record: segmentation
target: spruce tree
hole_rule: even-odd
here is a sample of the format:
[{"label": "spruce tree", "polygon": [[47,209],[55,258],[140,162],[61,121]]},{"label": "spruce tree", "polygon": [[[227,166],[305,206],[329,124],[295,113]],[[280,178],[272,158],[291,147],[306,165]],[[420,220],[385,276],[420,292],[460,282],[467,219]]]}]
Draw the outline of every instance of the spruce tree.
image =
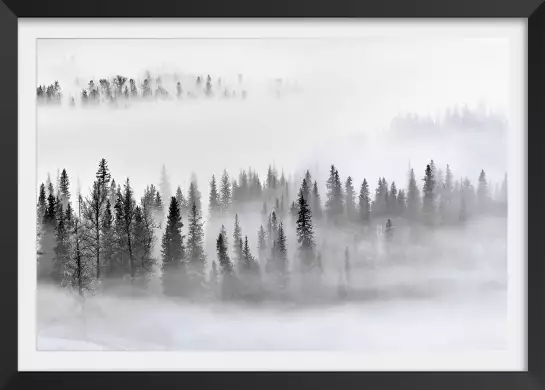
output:
[{"label": "spruce tree", "polygon": [[396,187],[395,182],[392,182],[388,199],[388,212],[395,215],[397,214],[399,209],[398,206],[398,192]]},{"label": "spruce tree", "polygon": [[184,256],[185,258],[185,250],[181,230],[183,226],[179,205],[175,197],[171,197],[166,224],[162,239],[161,251],[162,255],[162,272],[163,276],[162,280],[163,290],[166,295],[180,295],[182,281],[180,277],[185,269]]},{"label": "spruce tree", "polygon": [[69,179],[67,173],[65,169],[63,169],[60,178],[59,188],[61,201],[64,207],[66,208],[70,200],[70,196],[71,196],[69,187],[70,187]]},{"label": "spruce tree", "polygon": [[228,174],[226,170],[224,170],[222,176],[221,180],[220,199],[223,212],[226,213],[229,209],[229,208],[231,201],[231,188],[230,179]]},{"label": "spruce tree", "polygon": [[45,190],[45,185],[41,182],[39,192],[37,208],[37,215],[40,222],[43,220],[47,207],[47,200]]},{"label": "spruce tree", "polygon": [[188,206],[187,207],[187,202],[184,196],[180,186],[178,186],[176,192],[176,201],[177,199],[179,209],[182,216],[187,216]]},{"label": "spruce tree", "polygon": [[221,211],[221,204],[220,197],[217,191],[215,176],[213,174],[210,184],[209,207],[210,218],[214,218],[218,217]]},{"label": "spruce tree", "polygon": [[407,195],[407,205],[406,210],[407,218],[411,221],[415,221],[418,217],[421,203],[420,198],[420,191],[417,185],[413,169],[410,169],[409,180]]},{"label": "spruce tree", "polygon": [[129,268],[131,280],[133,283],[136,276],[136,266],[134,262],[133,249],[133,228],[135,209],[135,202],[133,196],[133,191],[128,178],[127,179],[124,185],[122,200],[123,216],[123,225],[122,230],[127,247],[129,263]]},{"label": "spruce tree", "polygon": [[397,205],[398,213],[399,215],[403,215],[405,213],[406,207],[406,199],[405,192],[402,188],[401,190],[399,190],[397,198]]},{"label": "spruce tree", "polygon": [[360,190],[359,199],[359,216],[362,223],[366,224],[370,221],[371,211],[371,205],[369,189],[366,179],[364,179],[361,186]]},{"label": "spruce tree", "polygon": [[196,210],[199,215],[202,215],[201,199],[201,195],[197,185],[196,178],[193,177],[190,184],[188,196],[188,205],[190,213],[194,204],[196,206]]},{"label": "spruce tree", "polygon": [[298,238],[299,248],[303,270],[307,272],[313,269],[315,265],[314,250],[315,245],[312,218],[311,212],[301,190],[299,190],[298,203],[299,207],[298,216],[296,223],[296,229]]},{"label": "spruce tree", "polygon": [[434,223],[435,211],[435,196],[436,198],[435,189],[435,180],[434,171],[431,164],[427,164],[425,172],[425,175],[423,179],[424,183],[423,188],[423,199],[422,210],[424,221],[425,223],[430,224]]},{"label": "spruce tree", "polygon": [[221,290],[223,299],[233,299],[236,293],[234,282],[235,282],[234,269],[233,265],[229,257],[226,236],[223,226],[222,227],[222,232],[220,232],[216,241],[216,249],[217,253],[218,261],[220,265],[222,278],[222,282]]},{"label": "spruce tree", "polygon": [[103,254],[102,252],[104,267],[105,265],[108,275],[111,268],[111,264],[114,253],[115,237],[114,225],[114,221],[110,199],[107,199],[106,202],[104,215],[102,221],[102,236]]},{"label": "spruce tree", "polygon": [[242,247],[240,244],[242,240],[242,234],[238,216],[238,214],[235,214],[235,218],[233,234],[234,258],[238,266],[242,260]]},{"label": "spruce tree", "polygon": [[194,291],[200,288],[204,280],[205,276],[206,255],[205,254],[203,244],[204,236],[203,223],[201,222],[202,218],[195,203],[193,203],[190,212],[188,221],[187,248],[187,260]]}]

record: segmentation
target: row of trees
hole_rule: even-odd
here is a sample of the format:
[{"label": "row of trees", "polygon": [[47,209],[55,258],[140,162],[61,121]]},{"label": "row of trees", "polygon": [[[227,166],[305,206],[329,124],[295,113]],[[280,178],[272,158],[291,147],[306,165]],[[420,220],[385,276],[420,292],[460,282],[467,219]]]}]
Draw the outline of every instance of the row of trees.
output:
[{"label": "row of trees", "polygon": [[[485,172],[481,171],[476,192],[467,178],[456,182],[448,164],[444,175],[432,161],[425,168],[421,189],[411,169],[407,190],[398,189],[393,181],[389,186],[385,178],[380,178],[373,197],[370,192],[367,180],[363,179],[358,196],[350,176],[342,183],[338,170],[332,164],[326,186],[326,201],[321,202],[318,184],[307,170],[298,187],[288,213],[284,206],[290,199],[288,190],[293,184],[271,166],[262,186],[257,173],[241,171],[238,180],[231,180],[227,172],[223,172],[219,187],[213,175],[210,185],[207,234],[215,236],[216,253],[212,256],[204,251],[205,225],[198,182],[193,176],[186,197],[179,185],[173,197],[164,166],[158,190],[153,184],[146,187],[140,201],[136,202],[129,178],[120,187],[111,176],[106,159],[99,162],[95,179],[87,195],[83,196],[78,189],[73,207],[69,180],[66,169],[59,173],[55,187],[50,179],[40,185],[38,197],[38,275],[40,279],[77,289],[80,294],[100,286],[103,280],[127,280],[133,285],[146,286],[153,274],[160,274],[164,295],[196,298],[213,295],[218,298],[256,300],[267,298],[288,299],[294,274],[301,291],[314,291],[324,270],[315,235],[315,230],[359,226],[363,232],[376,223],[384,226],[385,243],[392,242],[395,220],[406,221],[410,225],[437,227],[444,224],[462,224],[475,215],[507,212],[507,176],[495,197],[491,197]],[[262,223],[255,236],[243,235],[238,212],[258,214],[261,203]],[[347,245],[344,252],[343,281],[338,292],[345,295],[350,273],[350,254]],[[289,263],[288,237],[294,227],[296,239]],[[224,223],[217,223],[233,220],[232,235],[228,235]],[[257,257],[252,254],[251,241],[256,242]],[[160,254],[153,250],[160,235]]]},{"label": "row of trees", "polygon": [[[170,92],[166,87],[160,76],[153,80],[149,77],[145,78],[140,84],[134,79],[119,75],[111,79],[90,80],[87,86],[81,90],[78,98],[82,106],[103,103],[114,103],[118,101],[158,99],[179,99],[211,98],[215,96],[226,99],[237,98],[245,99],[248,91],[239,88],[237,93],[237,89],[224,85],[220,77],[215,84],[209,74],[205,79],[198,75],[192,85],[183,86],[181,81],[177,81]],[[39,103],[51,103],[60,104],[62,96],[60,84],[56,80],[55,83],[47,87],[45,85],[37,87],[37,98]],[[71,95],[70,104],[75,106],[76,98]]]}]

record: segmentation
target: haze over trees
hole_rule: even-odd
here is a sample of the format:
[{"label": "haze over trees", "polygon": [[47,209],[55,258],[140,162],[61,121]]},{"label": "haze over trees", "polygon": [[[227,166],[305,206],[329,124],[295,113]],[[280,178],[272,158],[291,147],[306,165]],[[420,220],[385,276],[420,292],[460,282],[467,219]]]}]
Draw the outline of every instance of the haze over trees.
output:
[{"label": "haze over trees", "polygon": [[[194,174],[187,189],[177,185],[173,196],[166,167],[161,167],[158,189],[151,183],[143,189],[143,196],[137,200],[129,178],[119,177],[116,182],[105,158],[98,161],[95,179],[86,195],[72,189],[72,181],[66,169],[59,170],[57,186],[48,178],[39,185],[37,197],[37,261],[39,281],[73,289],[82,296],[123,287],[133,292],[147,292],[153,280],[160,280],[161,294],[178,299],[234,301],[356,299],[352,273],[378,262],[410,265],[412,261],[406,249],[415,245],[428,246],[434,234],[443,230],[462,229],[473,221],[490,217],[505,217],[507,212],[507,174],[501,183],[490,183],[484,169],[476,168],[476,188],[468,177],[456,179],[450,164],[442,170],[432,160],[424,167],[410,169],[406,174],[406,183],[389,182],[384,176],[379,178],[374,189],[370,188],[371,177],[358,184],[331,164],[327,182],[319,183],[308,169],[299,179],[289,180],[271,164],[263,180],[254,169],[242,169],[236,176],[223,169],[219,180],[212,174],[209,182],[208,209],[203,211],[197,178]],[[123,91],[118,84],[101,83],[102,90]]]}]

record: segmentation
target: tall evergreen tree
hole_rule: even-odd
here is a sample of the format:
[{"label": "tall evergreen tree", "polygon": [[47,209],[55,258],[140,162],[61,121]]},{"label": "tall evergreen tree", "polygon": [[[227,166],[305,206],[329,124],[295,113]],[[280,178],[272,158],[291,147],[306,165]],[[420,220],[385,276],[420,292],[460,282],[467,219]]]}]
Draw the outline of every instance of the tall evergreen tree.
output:
[{"label": "tall evergreen tree", "polygon": [[178,206],[180,210],[180,214],[183,216],[187,216],[188,207],[187,202],[184,196],[180,186],[178,186],[176,192],[176,199],[178,203]]},{"label": "tall evergreen tree", "polygon": [[406,211],[407,217],[410,221],[414,221],[418,218],[421,203],[420,196],[420,191],[417,185],[413,169],[410,169],[409,180],[407,195],[407,204]]},{"label": "tall evergreen tree", "polygon": [[163,279],[162,277],[163,290],[166,295],[180,295],[182,281],[180,277],[185,268],[184,257],[185,259],[185,250],[181,230],[183,226],[181,215],[178,203],[175,197],[171,197],[166,224],[162,239],[161,251],[162,255],[162,265]]},{"label": "tall evergreen tree", "polygon": [[296,229],[298,238],[299,248],[303,270],[307,272],[313,269],[315,265],[314,250],[315,245],[312,218],[311,212],[301,190],[299,192],[298,203],[299,207],[298,218],[296,222]]},{"label": "tall evergreen tree", "polygon": [[423,188],[423,199],[422,210],[424,221],[429,224],[431,224],[434,222],[435,212],[435,199],[436,195],[435,190],[435,180],[434,171],[431,164],[427,164],[425,172],[425,175],[423,179],[424,183]]},{"label": "tall evergreen tree", "polygon": [[42,221],[46,211],[47,207],[47,201],[45,189],[45,185],[41,182],[39,192],[37,208],[37,215],[41,223],[41,221]]},{"label": "tall evergreen tree", "polygon": [[223,212],[228,212],[231,201],[231,188],[230,179],[228,174],[226,170],[224,169],[221,180],[220,197],[221,204]]},{"label": "tall evergreen tree", "polygon": [[335,221],[343,212],[343,196],[342,187],[339,175],[337,170],[334,165],[331,165],[330,176],[326,183],[327,189],[327,194],[326,209],[329,217]]},{"label": "tall evergreen tree", "polygon": [[202,215],[201,199],[201,195],[199,190],[198,187],[197,182],[195,177],[193,177],[190,184],[188,196],[188,205],[190,213],[191,213],[192,208],[193,204],[196,206],[196,210],[199,215]]},{"label": "tall evergreen tree", "polygon": [[191,278],[192,278],[193,289],[199,289],[203,282],[205,277],[206,256],[204,250],[203,244],[204,236],[203,224],[201,221],[202,218],[197,209],[197,206],[194,202],[190,211],[188,223],[187,246],[187,259]]},{"label": "tall evergreen tree", "polygon": [[68,204],[70,201],[70,184],[66,169],[63,169],[61,174],[60,177],[59,188],[60,194],[60,198],[64,208],[66,208]]},{"label": "tall evergreen tree", "polygon": [[235,218],[233,234],[234,258],[237,264],[239,264],[242,260],[242,245],[239,244],[242,242],[242,235],[238,214],[235,214]]},{"label": "tall evergreen tree", "polygon": [[218,261],[220,265],[222,277],[222,285],[221,290],[223,299],[231,299],[235,296],[236,292],[234,283],[235,281],[234,268],[228,254],[228,249],[226,237],[226,233],[224,231],[224,227],[221,232],[220,232],[216,241],[216,249],[217,253]]},{"label": "tall evergreen tree", "polygon": [[135,211],[136,205],[133,196],[133,191],[128,178],[127,179],[124,185],[122,200],[123,225],[122,230],[127,247],[131,280],[133,283],[136,276],[136,264],[134,263],[133,248],[133,228]]},{"label": "tall evergreen tree", "polygon": [[388,212],[395,215],[397,214],[399,209],[398,200],[398,193],[397,188],[395,184],[395,182],[392,182],[388,199],[388,203],[387,208],[388,206]]},{"label": "tall evergreen tree", "polygon": [[345,188],[346,210],[348,219],[352,219],[355,214],[356,207],[355,202],[355,193],[353,184],[352,179],[349,175],[345,183]]},{"label": "tall evergreen tree", "polygon": [[210,184],[209,207],[209,211],[211,219],[212,218],[218,217],[221,211],[221,204],[220,195],[219,195],[217,190],[215,177],[213,174]]},{"label": "tall evergreen tree", "polygon": [[367,223],[370,221],[371,211],[371,204],[369,188],[366,179],[364,179],[361,186],[360,190],[359,199],[359,213],[360,219],[363,223]]},{"label": "tall evergreen tree", "polygon": [[267,250],[267,240],[266,233],[262,225],[261,224],[258,233],[258,247],[259,259],[262,261]]},{"label": "tall evergreen tree", "polygon": [[70,237],[65,222],[65,217],[61,203],[59,206],[57,221],[55,230],[56,236],[56,245],[54,249],[55,255],[53,266],[52,278],[54,282],[59,283],[63,280],[63,275],[65,264],[69,261],[70,247]]}]

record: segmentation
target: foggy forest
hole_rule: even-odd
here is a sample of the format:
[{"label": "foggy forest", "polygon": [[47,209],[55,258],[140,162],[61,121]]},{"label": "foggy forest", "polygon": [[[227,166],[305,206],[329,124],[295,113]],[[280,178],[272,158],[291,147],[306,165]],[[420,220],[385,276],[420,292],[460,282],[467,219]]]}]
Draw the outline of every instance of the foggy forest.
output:
[{"label": "foggy forest", "polygon": [[[507,242],[508,180],[504,147],[509,124],[502,111],[465,105],[444,107],[438,115],[406,111],[390,118],[390,124],[373,135],[353,135],[319,143],[310,130],[291,146],[294,158],[270,157],[289,145],[292,128],[277,132],[278,123],[266,116],[249,124],[266,129],[251,136],[230,133],[232,118],[264,113],[267,106],[282,105],[287,113],[311,95],[297,79],[271,78],[260,93],[241,73],[230,78],[206,74],[153,74],[148,71],[133,79],[119,74],[77,81],[65,89],[57,79],[37,85],[38,137],[42,128],[54,129],[43,140],[52,152],[63,137],[74,151],[60,152],[40,170],[36,194],[36,237],[38,328],[38,349],[218,350],[361,349],[420,345],[452,347],[456,344],[495,348],[503,346],[507,281]],[[196,122],[195,140],[190,134],[171,139],[172,130],[166,130],[175,115],[185,116],[181,130]],[[86,121],[88,130],[71,135],[59,132],[58,127],[75,128]],[[271,154],[251,150],[253,144],[268,144]],[[301,125],[303,114],[293,113],[294,127]],[[222,144],[235,145],[228,160]],[[149,128],[143,134],[136,130],[144,120]],[[130,161],[116,155],[123,148]],[[91,146],[85,148],[87,133]],[[192,112],[200,112],[195,122]]]}]

